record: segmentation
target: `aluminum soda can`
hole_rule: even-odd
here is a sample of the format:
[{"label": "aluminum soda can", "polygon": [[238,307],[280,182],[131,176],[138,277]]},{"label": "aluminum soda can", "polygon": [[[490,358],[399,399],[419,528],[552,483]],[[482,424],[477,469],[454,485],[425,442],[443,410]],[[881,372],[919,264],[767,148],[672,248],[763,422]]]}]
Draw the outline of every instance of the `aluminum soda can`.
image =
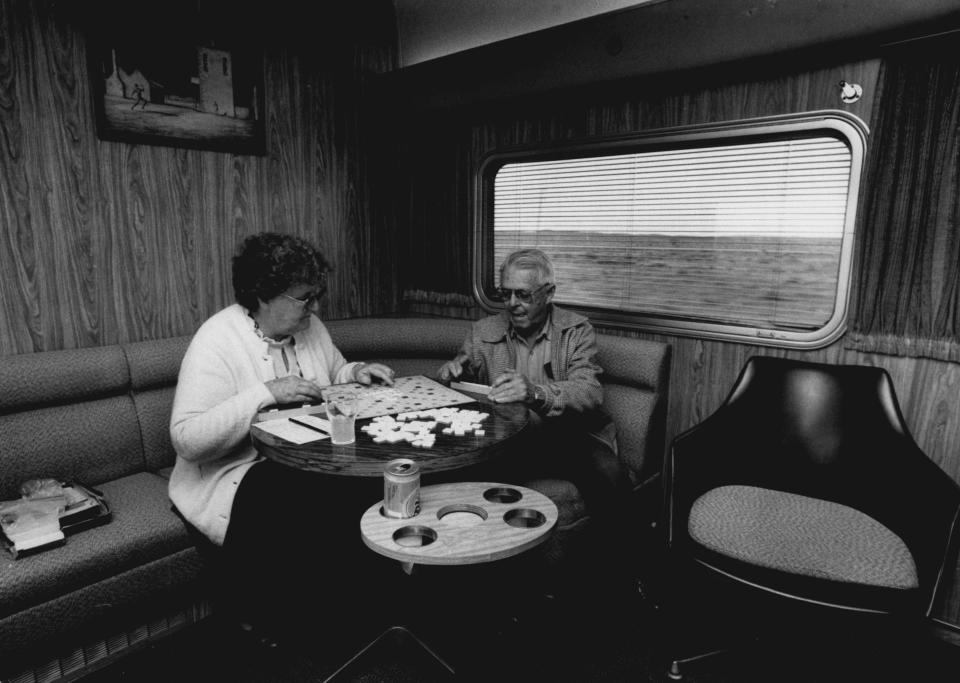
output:
[{"label": "aluminum soda can", "polygon": [[393,518],[407,518],[415,516],[420,510],[420,477],[418,464],[411,459],[400,458],[388,462],[384,469],[384,495],[383,508],[385,516]]}]

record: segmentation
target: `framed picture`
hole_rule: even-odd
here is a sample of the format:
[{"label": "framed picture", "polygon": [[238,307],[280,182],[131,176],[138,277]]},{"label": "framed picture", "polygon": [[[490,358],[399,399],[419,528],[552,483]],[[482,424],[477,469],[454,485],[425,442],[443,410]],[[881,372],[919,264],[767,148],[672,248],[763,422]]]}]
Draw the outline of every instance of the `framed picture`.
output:
[{"label": "framed picture", "polygon": [[229,14],[218,27],[216,13],[203,14],[197,2],[171,2],[151,13],[131,13],[129,22],[114,15],[109,22],[99,22],[91,32],[88,47],[97,132],[101,139],[136,143],[191,147],[242,154],[265,154],[265,140],[262,51],[238,34],[231,35]]}]

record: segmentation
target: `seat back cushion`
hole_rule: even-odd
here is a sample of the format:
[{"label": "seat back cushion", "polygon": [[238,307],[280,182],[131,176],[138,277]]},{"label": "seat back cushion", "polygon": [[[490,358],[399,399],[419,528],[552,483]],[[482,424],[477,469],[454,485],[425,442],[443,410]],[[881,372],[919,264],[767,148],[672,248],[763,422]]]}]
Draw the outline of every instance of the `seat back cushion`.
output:
[{"label": "seat back cushion", "polygon": [[604,371],[601,380],[604,386],[604,404],[617,426],[617,438],[620,455],[634,484],[639,484],[660,470],[664,452],[670,359],[670,346],[662,342],[632,338],[601,332],[597,337],[597,359]]},{"label": "seat back cushion", "polygon": [[132,395],[142,434],[143,442],[142,446],[147,469],[154,472],[172,466],[177,458],[170,437],[170,422],[175,386],[171,386],[136,392]]},{"label": "seat back cushion", "polygon": [[120,346],[108,346],[6,356],[0,364],[0,464],[0,499],[18,498],[20,484],[27,479],[42,477],[73,479],[92,485],[141,470],[144,464],[137,419],[129,393],[129,371]]},{"label": "seat back cushion", "polygon": [[132,395],[143,438],[142,446],[147,468],[154,471],[173,466],[175,454],[170,438],[169,431],[173,397],[181,363],[192,336],[186,336],[126,344],[122,347],[130,367]]},{"label": "seat back cushion", "polygon": [[670,347],[667,343],[621,336],[605,332],[597,334],[597,359],[604,371],[604,381],[622,384],[665,394],[669,377]]},{"label": "seat back cushion", "polygon": [[50,477],[72,480],[94,485],[143,470],[145,465],[136,413],[130,395],[125,395],[36,409],[0,416],[0,499],[20,498],[19,485],[27,479]]},{"label": "seat back cushion", "polygon": [[648,476],[658,471],[662,463],[663,425],[664,414],[657,393],[625,385],[604,382],[604,405],[616,424],[619,456],[634,484],[639,483]]},{"label": "seat back cushion", "polygon": [[360,318],[343,320],[326,321],[325,324],[335,344],[348,360],[403,358],[432,358],[448,360],[455,356],[472,325],[471,320],[428,318]]},{"label": "seat back cushion", "polygon": [[0,415],[53,405],[63,405],[110,396],[119,395],[128,391],[130,380],[127,364],[119,346],[101,347],[21,354],[4,356],[0,365]]},{"label": "seat back cushion", "polygon": [[835,581],[899,589],[915,589],[919,584],[915,562],[908,548],[898,536],[874,519],[855,509],[838,503],[781,491],[752,486],[730,485],[709,490],[694,502],[688,520],[688,531],[692,540],[715,552],[743,562],[784,572]]},{"label": "seat back cushion", "polygon": [[172,386],[176,384],[182,360],[193,335],[186,335],[177,337],[124,344],[122,348],[129,366],[131,387],[134,392],[151,388]]},{"label": "seat back cushion", "polygon": [[358,355],[354,360],[361,360],[381,362],[393,369],[398,377],[422,375],[435,380],[437,379],[437,371],[446,359],[432,358],[410,358],[380,357],[360,358]]},{"label": "seat back cushion", "polygon": [[471,321],[455,319],[411,318],[363,318],[325,322],[334,342],[349,361],[361,360],[381,362],[392,368],[398,376],[422,375],[434,379],[442,363],[453,358],[469,332]]}]

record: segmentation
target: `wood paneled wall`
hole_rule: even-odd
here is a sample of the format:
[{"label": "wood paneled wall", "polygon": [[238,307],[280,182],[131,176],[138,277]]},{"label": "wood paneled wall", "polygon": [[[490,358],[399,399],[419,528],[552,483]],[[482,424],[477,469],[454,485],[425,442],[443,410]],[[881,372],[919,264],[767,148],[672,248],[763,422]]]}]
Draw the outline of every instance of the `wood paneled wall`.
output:
[{"label": "wood paneled wall", "polygon": [[[0,354],[82,347],[192,333],[205,318],[233,300],[229,261],[241,236],[269,229],[299,234],[319,245],[336,268],[322,315],[332,318],[391,312],[398,304],[393,214],[381,209],[391,186],[380,188],[379,155],[390,153],[366,94],[368,75],[393,68],[397,57],[391,3],[370,1],[362,18],[332,50],[329,35],[303,29],[286,32],[288,39],[264,39],[268,151],[264,157],[99,141],[95,132],[84,28],[96,20],[53,0],[0,0]],[[268,16],[264,30],[280,21]]]},{"label": "wood paneled wall", "polygon": [[[411,202],[408,212],[412,245],[427,244],[442,251],[424,260],[415,246],[409,255],[408,279],[403,283],[405,289],[432,292],[435,301],[448,292],[470,293],[471,214],[468,202],[472,171],[484,154],[514,146],[683,125],[741,119],[823,109],[842,109],[857,115],[869,124],[879,75],[880,59],[868,59],[809,70],[795,64],[766,64],[754,71],[716,72],[691,80],[627,83],[615,91],[582,92],[487,107],[461,113],[458,126],[449,111],[436,115],[443,121],[429,126],[429,134],[417,137],[418,158],[430,160],[423,169],[408,155]],[[818,362],[862,364],[884,367],[891,373],[907,421],[921,447],[954,479],[960,483],[960,365],[935,361],[864,354],[844,349],[843,340],[816,351],[791,351],[735,343],[611,330],[615,333],[668,341],[673,350],[668,419],[668,439],[706,418],[723,402],[745,361],[753,354],[795,357]],[[842,80],[862,84],[865,96],[857,104],[845,105],[839,99],[838,82]],[[407,306],[414,311],[463,316],[466,309],[416,301]],[[960,592],[955,588],[940,610],[942,617],[960,625]],[[481,314],[474,309],[468,317]]]}]

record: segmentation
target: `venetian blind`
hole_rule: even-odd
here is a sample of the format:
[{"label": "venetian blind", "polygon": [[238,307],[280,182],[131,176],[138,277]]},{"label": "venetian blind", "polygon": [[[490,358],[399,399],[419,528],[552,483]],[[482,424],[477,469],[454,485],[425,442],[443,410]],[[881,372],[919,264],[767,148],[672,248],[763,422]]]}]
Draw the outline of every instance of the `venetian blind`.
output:
[{"label": "venetian blind", "polygon": [[535,245],[554,257],[558,280],[557,303],[772,329],[818,329],[830,319],[835,308],[851,172],[851,149],[845,140],[820,133],[814,136],[565,159],[508,163],[499,168],[494,180],[493,223],[494,254],[498,264],[509,251]]}]

